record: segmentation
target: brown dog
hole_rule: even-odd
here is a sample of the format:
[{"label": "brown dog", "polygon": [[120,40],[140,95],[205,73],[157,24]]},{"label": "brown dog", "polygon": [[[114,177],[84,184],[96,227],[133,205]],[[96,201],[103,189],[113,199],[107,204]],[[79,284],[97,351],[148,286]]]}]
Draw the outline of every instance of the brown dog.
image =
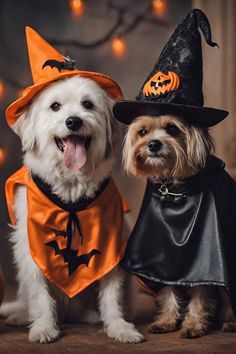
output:
[{"label": "brown dog", "polygon": [[[146,116],[139,117],[130,124],[125,140],[123,157],[125,170],[131,175],[139,177],[147,177],[156,182],[165,180],[172,181],[173,186],[180,184],[188,177],[196,175],[199,171],[205,167],[207,158],[214,149],[214,145],[207,129],[194,126],[189,124],[184,120],[174,116],[167,115],[158,117]],[[220,299],[222,306],[222,314],[221,319],[224,331],[236,331],[236,323],[226,291],[222,289],[218,291],[222,287],[206,286],[182,287],[170,286],[166,286],[157,293],[156,300],[159,310],[159,312],[154,322],[150,325],[149,330],[152,333],[161,333],[175,331],[181,326],[181,336],[188,338],[200,337],[208,332],[211,326],[212,322],[216,317],[216,309]]]}]

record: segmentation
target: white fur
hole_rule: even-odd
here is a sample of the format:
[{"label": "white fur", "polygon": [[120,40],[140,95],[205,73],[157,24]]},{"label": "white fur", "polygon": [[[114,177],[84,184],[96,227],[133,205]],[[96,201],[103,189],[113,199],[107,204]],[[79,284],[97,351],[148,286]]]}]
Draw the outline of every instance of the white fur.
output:
[{"label": "white fur", "polygon": [[[23,151],[25,151],[24,161],[30,168],[33,173],[41,177],[47,183],[53,187],[53,192],[65,202],[73,202],[79,199],[81,195],[92,196],[96,190],[99,183],[110,173],[112,164],[114,160],[114,155],[112,149],[118,142],[117,135],[117,124],[114,119],[110,120],[112,106],[113,102],[99,86],[94,82],[88,79],[77,77],[76,77],[53,83],[44,90],[34,99],[33,103],[16,122],[12,129],[22,138]],[[83,124],[78,133],[85,135],[92,135],[92,139],[88,153],[88,161],[81,171],[75,171],[67,169],[63,164],[61,151],[57,147],[54,140],[54,136],[61,137],[68,136],[69,132],[65,124],[66,119],[71,116],[78,116],[83,120]],[[94,109],[90,110],[86,110],[80,103],[86,99],[90,99],[94,104]],[[62,104],[61,109],[57,112],[53,112],[50,108],[51,104],[56,101]],[[107,146],[110,148],[111,152],[109,157],[105,159]]]},{"label": "white fur", "polygon": [[[12,129],[21,137],[24,154],[24,162],[29,168],[32,173],[38,176],[51,186],[54,193],[65,202],[75,202],[82,196],[93,196],[102,180],[110,174],[114,157],[115,148],[118,144],[119,137],[117,124],[111,114],[113,102],[99,86],[91,80],[76,76],[72,78],[59,81],[52,84],[45,89],[36,97],[15,124]],[[105,330],[109,337],[118,339],[123,342],[140,342],[144,337],[135,329],[134,325],[127,322],[123,319],[122,307],[120,303],[122,295],[122,275],[118,270],[114,270],[100,281],[99,302],[100,316],[96,310],[96,292],[90,287],[71,300],[49,283],[31,258],[28,241],[27,230],[27,204],[25,187],[21,187],[16,191],[14,209],[17,222],[11,234],[10,240],[13,245],[14,260],[17,268],[17,277],[19,285],[17,301],[10,304],[3,304],[0,310],[0,315],[7,317],[7,323],[14,325],[23,325],[30,324],[29,338],[31,342],[45,343],[55,341],[60,335],[58,324],[59,319],[71,321],[78,321],[90,323],[104,322]],[[80,171],[73,171],[66,168],[63,163],[62,153],[55,144],[54,137],[62,138],[70,134],[64,122],[71,116],[77,116],[84,120],[78,134],[90,135],[92,139],[88,151],[88,158],[86,163]],[[91,110],[86,110],[81,103],[85,99],[91,100],[95,107]],[[57,112],[53,112],[49,106],[56,101],[62,104],[61,109]]]},{"label": "white fur", "polygon": [[164,129],[158,130],[160,129],[156,129],[155,131],[154,129],[154,133],[155,139],[161,140],[161,138],[168,136],[168,135]]}]

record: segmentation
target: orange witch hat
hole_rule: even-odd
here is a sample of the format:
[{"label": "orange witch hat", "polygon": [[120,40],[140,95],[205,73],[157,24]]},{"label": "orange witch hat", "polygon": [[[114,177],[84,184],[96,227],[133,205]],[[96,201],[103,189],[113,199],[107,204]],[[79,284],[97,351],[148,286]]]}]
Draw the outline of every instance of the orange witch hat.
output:
[{"label": "orange witch hat", "polygon": [[64,57],[54,48],[48,43],[34,30],[27,26],[26,29],[26,35],[28,50],[30,64],[33,81],[34,84],[23,91],[22,96],[8,107],[6,111],[6,118],[9,126],[13,125],[21,114],[26,105],[30,103],[31,99],[47,85],[53,82],[63,78],[79,75],[79,76],[89,78],[93,80],[106,91],[109,96],[117,100],[123,98],[122,92],[119,86],[110,77],[100,73],[85,71],[81,71],[75,68],[75,61]]}]

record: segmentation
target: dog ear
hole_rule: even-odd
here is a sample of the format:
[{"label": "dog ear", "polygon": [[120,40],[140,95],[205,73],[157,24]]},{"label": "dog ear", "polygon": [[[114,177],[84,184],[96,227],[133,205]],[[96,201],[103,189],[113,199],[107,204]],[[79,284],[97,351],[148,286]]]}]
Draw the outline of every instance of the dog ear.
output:
[{"label": "dog ear", "polygon": [[128,130],[124,139],[123,152],[122,162],[123,162],[124,169],[129,175],[136,176],[137,172],[136,169],[136,165],[134,161],[133,153],[132,128],[133,128],[132,124],[131,124],[128,129]]},{"label": "dog ear", "polygon": [[196,170],[205,166],[207,156],[213,151],[214,151],[214,143],[207,130],[196,127],[191,126],[186,135],[187,143],[187,151],[188,161],[192,163]]},{"label": "dog ear", "polygon": [[12,127],[13,131],[20,137],[22,144],[22,148],[23,152],[30,151],[34,148],[35,144],[34,125],[33,119],[32,118],[32,114],[30,108],[27,108],[23,113],[17,120],[15,124]]}]

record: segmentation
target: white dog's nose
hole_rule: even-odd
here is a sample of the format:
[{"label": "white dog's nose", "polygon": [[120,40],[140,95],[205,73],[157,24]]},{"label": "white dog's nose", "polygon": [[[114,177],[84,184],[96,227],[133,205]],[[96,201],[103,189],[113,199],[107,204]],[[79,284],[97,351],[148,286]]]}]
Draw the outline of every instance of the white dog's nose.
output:
[{"label": "white dog's nose", "polygon": [[83,123],[82,119],[76,116],[72,116],[67,118],[65,123],[68,129],[72,131],[75,131],[81,127]]}]

